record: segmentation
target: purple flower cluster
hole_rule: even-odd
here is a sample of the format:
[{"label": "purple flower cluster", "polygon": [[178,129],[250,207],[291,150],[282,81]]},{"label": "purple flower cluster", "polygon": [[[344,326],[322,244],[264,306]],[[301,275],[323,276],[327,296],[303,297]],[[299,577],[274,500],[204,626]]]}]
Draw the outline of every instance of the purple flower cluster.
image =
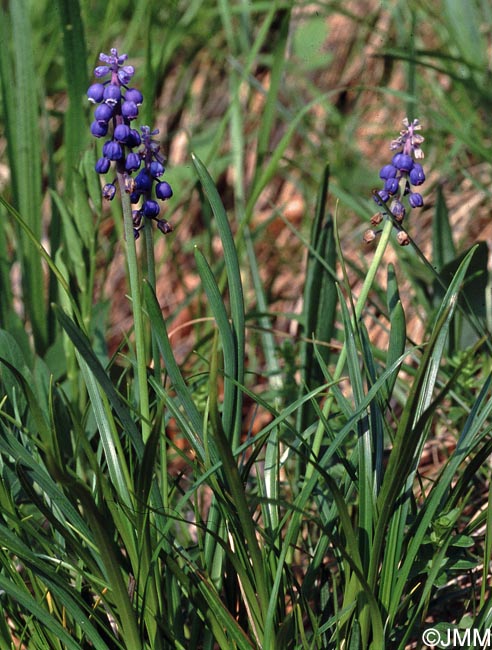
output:
[{"label": "purple flower cluster", "polygon": [[406,214],[406,208],[402,201],[402,197],[407,197],[410,208],[423,207],[423,199],[421,194],[412,189],[421,185],[426,180],[422,165],[416,161],[425,157],[420,145],[424,140],[423,136],[417,133],[421,128],[419,120],[415,118],[411,123],[406,117],[403,122],[405,128],[400,133],[399,137],[391,142],[390,150],[397,151],[393,157],[391,163],[382,167],[379,176],[384,182],[384,188],[374,193],[374,199],[378,205],[386,204],[391,198],[390,210],[396,221],[402,222]]},{"label": "purple flower cluster", "polygon": [[168,200],[173,194],[171,187],[166,181],[162,181],[160,177],[164,174],[164,159],[159,152],[160,144],[151,138],[158,134],[158,130],[151,131],[148,126],[141,126],[141,137],[142,147],[138,154],[129,154],[128,158],[133,155],[138,155],[138,164],[133,170],[139,170],[141,160],[145,164],[133,180],[130,197],[132,204],[138,204],[141,200],[141,207],[132,211],[135,238],[138,238],[144,217],[156,220],[158,229],[165,234],[172,232],[172,226],[164,219],[159,219],[160,206],[157,201],[152,198],[152,191],[155,181],[155,197],[161,200]]},{"label": "purple flower cluster", "polygon": [[[130,193],[132,204],[138,204],[142,199],[141,207],[133,212],[135,238],[139,237],[139,232],[143,224],[142,217],[147,217],[156,221],[159,229],[165,234],[172,231],[172,226],[164,219],[159,219],[160,206],[152,197],[153,184],[156,180],[155,196],[162,201],[172,197],[172,189],[168,183],[160,179],[165,170],[163,165],[164,159],[159,152],[160,145],[150,137],[158,134],[158,130],[151,131],[148,126],[141,126],[139,131],[131,126],[132,121],[138,117],[139,107],[144,100],[140,90],[128,86],[135,72],[134,67],[126,64],[127,54],[118,55],[117,49],[112,48],[109,55],[101,53],[99,59],[104,65],[97,66],[94,70],[95,77],[101,80],[109,75],[109,79],[92,84],[87,91],[88,100],[97,105],[94,114],[94,120],[91,125],[91,134],[97,138],[106,137],[112,125],[112,136],[103,144],[102,153],[95,166],[95,170],[102,175],[109,171],[112,162],[115,162],[117,171],[125,175],[125,188]],[[104,185],[102,192],[105,199],[112,200],[116,192],[115,182]],[[130,177],[132,173],[139,171],[135,178]]]}]

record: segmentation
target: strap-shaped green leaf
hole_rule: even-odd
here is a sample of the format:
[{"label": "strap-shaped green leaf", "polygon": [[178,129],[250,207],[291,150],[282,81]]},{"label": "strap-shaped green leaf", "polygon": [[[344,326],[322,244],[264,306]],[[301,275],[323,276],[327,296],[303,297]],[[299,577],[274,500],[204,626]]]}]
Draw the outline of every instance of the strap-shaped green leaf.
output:
[{"label": "strap-shaped green leaf", "polygon": [[130,439],[139,458],[143,456],[144,445],[132,415],[129,409],[116,390],[106,371],[93,351],[89,341],[85,335],[80,329],[61,309],[54,305],[53,308],[59,321],[102,389],[120,419],[121,423]]},{"label": "strap-shaped green leaf", "polygon": [[[235,378],[239,385],[243,384],[244,374],[245,342],[245,325],[244,300],[239,261],[234,240],[227,215],[217,190],[210,175],[204,165],[197,157],[193,155],[193,160],[197,173],[215,217],[224,252],[224,258],[228,284],[233,335],[234,339],[236,374]],[[231,431],[226,431],[226,435],[233,441],[233,446],[237,446],[240,436],[242,424],[242,398],[241,391],[236,386],[234,402],[234,418]]]},{"label": "strap-shaped green leaf", "polygon": [[[0,9],[0,77],[2,81],[2,95],[4,102],[4,122],[7,126],[8,151],[15,205],[33,233],[36,242],[40,242],[42,229],[41,218],[42,213],[41,174],[41,152],[39,124],[39,75],[35,65],[29,3],[25,0],[18,0],[9,3],[9,14]],[[21,228],[19,233],[22,274],[25,307],[30,316],[35,340],[39,350],[47,349],[48,341],[46,307],[44,296],[41,260],[31,240]]]},{"label": "strap-shaped green leaf", "polygon": [[148,312],[153,331],[161,354],[164,360],[165,368],[171,380],[174,389],[186,415],[186,419],[190,421],[191,427],[183,431],[191,436],[190,443],[202,462],[205,462],[205,453],[203,439],[203,427],[202,418],[196,406],[191,392],[186,383],[176,362],[169,339],[167,329],[158,301],[152,288],[148,283],[144,281],[143,286],[144,303]]},{"label": "strap-shaped green leaf", "polygon": [[432,402],[437,375],[452,317],[456,309],[459,291],[475,250],[473,247],[464,259],[451,283],[440,307],[430,341],[426,346],[406,403],[402,413],[378,499],[378,519],[376,523],[374,545],[369,576],[369,585],[374,586],[381,556],[386,528],[401,490],[408,478],[409,471],[414,463],[416,449],[423,443],[429,418],[433,411]]}]

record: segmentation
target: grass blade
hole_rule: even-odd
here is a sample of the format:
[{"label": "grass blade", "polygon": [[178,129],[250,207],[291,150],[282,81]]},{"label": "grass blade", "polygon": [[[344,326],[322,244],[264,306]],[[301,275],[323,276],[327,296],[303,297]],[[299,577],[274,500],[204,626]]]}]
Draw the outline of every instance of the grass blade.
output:
[{"label": "grass blade", "polygon": [[171,380],[172,385],[191,425],[187,430],[191,437],[190,443],[202,462],[206,462],[202,418],[196,406],[191,392],[186,383],[176,362],[168,336],[166,325],[160,307],[153,289],[148,283],[144,281],[143,286],[144,303],[148,312],[153,332],[156,338],[165,365],[165,369]]},{"label": "grass blade", "polygon": [[[390,324],[390,328],[388,348],[386,359],[386,367],[388,367],[403,354],[405,348],[406,338],[406,323],[404,310],[400,298],[394,266],[389,264],[387,276],[387,301]],[[383,397],[386,402],[390,399],[399,372],[395,370],[394,374],[387,380],[385,393]]]},{"label": "grass blade", "polygon": [[91,406],[96,422],[108,469],[109,475],[119,499],[129,507],[134,504],[130,495],[133,490],[129,472],[124,456],[116,425],[107,399],[96,380],[94,375],[82,357],[78,354],[79,365],[86,385]]},{"label": "grass blade", "polygon": [[[2,87],[5,121],[8,126],[8,152],[10,164],[15,205],[23,216],[38,242],[41,240],[41,155],[40,136],[38,127],[39,113],[37,101],[39,87],[34,55],[28,3],[24,0],[9,2],[10,14],[10,21],[2,9],[0,16],[0,40],[4,45],[0,50]],[[21,230],[18,232],[24,296],[24,303],[31,321],[36,344],[40,352],[44,351],[48,344],[46,306],[44,302],[43,279],[40,256],[27,236]],[[10,28],[11,39],[7,38],[7,28]],[[11,40],[12,50],[6,45]]]},{"label": "grass blade", "polygon": [[85,335],[77,326],[61,309],[54,305],[53,308],[58,319],[63,328],[100,385],[118,415],[123,426],[133,445],[139,459],[141,459],[144,449],[143,441],[132,416],[129,410],[116,390],[107,374],[92,349],[89,341]]},{"label": "grass blade", "polygon": [[394,589],[388,599],[388,610],[389,620],[393,620],[397,613],[398,606],[401,601],[401,596],[408,582],[408,578],[419,549],[432,521],[437,517],[440,512],[443,498],[450,488],[455,478],[458,469],[465,459],[473,453],[478,434],[486,422],[492,411],[492,401],[489,394],[492,379],[489,375],[468,417],[454,452],[433,487],[411,531],[406,536],[411,538],[407,545],[404,562],[395,574],[396,578]]},{"label": "grass blade", "polygon": [[[195,258],[197,266],[210,306],[218,327],[223,348],[224,370],[224,389],[222,422],[225,432],[232,432],[234,422],[236,418],[235,410],[237,407],[235,402],[236,394],[236,382],[240,381],[237,376],[237,354],[233,332],[231,328],[225,307],[221,297],[219,289],[208,263],[199,249],[195,248]],[[226,433],[228,439],[232,438],[231,433]]]},{"label": "grass blade", "polygon": [[[336,249],[333,229],[334,225],[330,217],[325,223],[325,216],[329,179],[329,167],[326,165],[319,189],[314,221],[312,225],[304,288],[302,331],[305,337],[325,343],[329,342],[333,336],[338,295],[334,275],[329,274],[321,262],[322,260],[329,264],[334,273],[336,262]],[[300,384],[311,389],[324,382],[323,371],[319,364],[315,362],[313,344],[304,340],[300,349],[301,379]],[[312,422],[315,416],[312,406],[306,404],[298,413],[298,429],[302,431]],[[328,364],[329,348],[317,348],[324,362]]]},{"label": "grass blade", "polygon": [[[239,386],[244,382],[245,337],[245,325],[244,302],[239,262],[233,237],[227,215],[214,183],[203,163],[194,154],[192,158],[197,173],[213,212],[223,247],[225,266],[227,274],[235,352],[235,363],[237,370],[237,379]],[[236,447],[239,441],[242,427],[242,398],[241,391],[236,386],[234,401],[234,421],[230,433],[233,447]]]},{"label": "grass blade", "polygon": [[[63,37],[63,43],[66,85],[69,103],[64,118],[64,129],[65,159],[71,163],[65,166],[65,187],[71,189],[73,174],[78,164],[81,155],[88,139],[87,130],[79,127],[86,121],[84,106],[81,100],[87,89],[87,72],[83,63],[87,61],[84,30],[81,15],[79,0],[57,0],[58,11]],[[75,60],[78,65],[72,65]]]},{"label": "grass blade", "polygon": [[[62,625],[53,617],[49,613],[26,589],[17,585],[10,580],[6,579],[3,575],[0,575],[0,588],[13,599],[18,602],[25,612],[33,616],[49,631],[54,634],[59,641],[64,643],[67,650],[80,650],[80,644],[69,635]],[[96,646],[102,650],[108,646],[102,644],[102,640],[100,639]]]},{"label": "grass blade", "polygon": [[369,573],[369,583],[374,589],[387,524],[392,514],[401,489],[407,480],[411,466],[413,465],[417,448],[422,445],[428,421],[433,410],[431,403],[440,362],[450,324],[457,305],[458,293],[475,250],[474,247],[464,259],[450,286],[440,307],[431,339],[426,348],[404,409],[402,413],[378,499],[379,516],[375,526],[374,548],[371,559],[371,567]]},{"label": "grass blade", "polygon": [[432,223],[432,257],[433,265],[439,273],[445,265],[453,260],[456,256],[456,252],[452,236],[452,232],[449,218],[449,214],[441,187],[438,185],[435,211]]}]

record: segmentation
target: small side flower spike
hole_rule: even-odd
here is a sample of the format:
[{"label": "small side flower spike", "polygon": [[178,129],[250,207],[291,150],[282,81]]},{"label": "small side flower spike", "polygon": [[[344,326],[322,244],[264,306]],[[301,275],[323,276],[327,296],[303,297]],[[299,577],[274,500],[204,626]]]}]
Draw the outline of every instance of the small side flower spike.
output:
[{"label": "small side flower spike", "polygon": [[[165,173],[164,159],[160,152],[160,144],[151,137],[159,134],[158,130],[151,130],[147,125],[140,128],[142,145],[139,155],[145,165],[135,178],[135,182],[130,201],[134,204],[141,202],[140,208],[134,211],[134,222],[138,223],[134,229],[135,237],[138,238],[140,229],[144,223],[142,216],[156,221],[158,229],[165,234],[172,232],[172,227],[165,219],[159,219],[160,209],[159,203],[152,198],[152,191],[155,181],[155,196],[162,201],[169,199],[173,194],[171,186],[160,178]],[[136,212],[138,220],[135,216]]]},{"label": "small side flower spike", "polygon": [[[425,175],[422,165],[416,161],[424,158],[424,153],[420,146],[425,138],[417,132],[422,129],[419,120],[415,119],[411,122],[406,117],[403,121],[404,128],[400,132],[399,136],[391,142],[390,149],[395,152],[390,163],[383,166],[380,171],[379,176],[384,182],[383,189],[373,191],[373,198],[378,206],[389,211],[396,222],[401,223],[407,214],[407,210],[423,207],[424,202],[421,194],[413,191],[412,187],[419,186],[425,182]],[[398,234],[398,240],[401,245],[407,245],[410,241],[401,230]],[[370,237],[364,236],[364,241],[370,241]],[[407,207],[403,204],[403,199],[407,199]],[[390,205],[386,205],[391,200]]]}]

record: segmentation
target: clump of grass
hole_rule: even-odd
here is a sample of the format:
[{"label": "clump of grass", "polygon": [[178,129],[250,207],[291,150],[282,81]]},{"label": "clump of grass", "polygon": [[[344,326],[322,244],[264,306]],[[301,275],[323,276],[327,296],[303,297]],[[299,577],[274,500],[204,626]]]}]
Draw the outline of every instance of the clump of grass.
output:
[{"label": "clump of grass", "polygon": [[[11,46],[0,53],[3,110],[11,178],[2,205],[0,280],[0,586],[2,647],[167,649],[172,648],[408,648],[424,642],[423,630],[473,627],[480,634],[491,627],[489,568],[492,521],[488,512],[491,400],[487,248],[483,242],[457,242],[443,192],[433,180],[442,168],[457,174],[465,152],[479,163],[490,155],[484,146],[485,118],[478,110],[471,121],[453,119],[457,99],[487,105],[485,44],[478,29],[486,9],[473,3],[466,11],[447,1],[431,39],[440,46],[425,51],[417,33],[404,51],[395,48],[389,35],[378,54],[406,71],[409,115],[421,105],[426,134],[426,189],[420,195],[424,172],[406,160],[393,161],[374,197],[380,211],[363,243],[374,199],[352,164],[354,141],[332,161],[318,135],[315,114],[337,94],[316,89],[326,57],[313,57],[312,66],[295,67],[306,51],[302,35],[321,45],[320,15],[300,15],[296,8],[204,3],[163,7],[138,1],[131,17],[121,2],[91,11],[85,3],[59,1],[59,15],[13,2],[1,13],[0,30],[11,29]],[[145,125],[163,121],[156,105],[163,85],[178,88],[166,118],[171,129],[196,101],[188,74],[197,60],[224,56],[226,102],[191,128],[189,157],[165,170],[176,192],[167,205],[177,229],[166,241],[163,269],[148,227],[136,242],[133,230],[155,214],[154,195],[135,180],[137,145],[109,137],[124,149],[116,161],[122,201],[102,202],[99,179],[102,144],[89,143],[89,116],[81,102],[96,55],[117,41],[120,51],[138,52],[144,101],[138,109]],[[285,308],[282,315],[298,332],[279,340],[268,271],[281,272],[259,252],[274,247],[267,228],[281,218],[294,244],[290,284],[303,303],[295,315]],[[121,313],[132,312],[132,324],[115,351],[108,348],[108,300],[101,293],[114,250],[127,249],[128,287],[118,298]],[[290,183],[308,198],[302,224],[288,219],[277,192]],[[364,112],[346,117],[341,103],[330,107],[330,137],[346,137]],[[439,441],[443,433],[452,441],[428,473],[423,463],[430,439]],[[394,25],[418,25],[425,12],[397,2]],[[183,354],[169,330],[174,319],[191,330],[194,344]],[[406,311],[416,304],[426,323],[423,339],[415,342]],[[433,220],[428,254],[419,247],[425,217],[414,212],[424,203]],[[359,216],[349,243],[340,240],[350,210]],[[163,163],[150,139],[142,161]],[[293,91],[297,86],[309,89],[310,103],[301,106]],[[464,33],[477,36],[473,59],[464,46]],[[452,138],[456,169],[439,143]],[[45,47],[53,33],[61,35],[63,51]],[[361,36],[377,24],[377,13],[360,23]],[[444,99],[434,69],[452,85]],[[162,298],[175,292],[182,298],[174,310]],[[64,70],[67,88],[56,86],[54,71]],[[259,208],[272,212],[266,226],[256,219]],[[61,93],[68,103],[61,116],[54,100]],[[109,119],[125,125],[126,114],[115,109]],[[410,219],[396,204],[410,198]],[[132,215],[132,199],[141,200],[142,215]],[[384,108],[389,89],[375,88]],[[202,216],[192,228],[185,222],[194,212]],[[197,277],[193,291],[178,279]],[[21,288],[10,267],[20,268]],[[250,112],[256,98],[263,110]],[[376,176],[370,159],[363,166]]]}]

